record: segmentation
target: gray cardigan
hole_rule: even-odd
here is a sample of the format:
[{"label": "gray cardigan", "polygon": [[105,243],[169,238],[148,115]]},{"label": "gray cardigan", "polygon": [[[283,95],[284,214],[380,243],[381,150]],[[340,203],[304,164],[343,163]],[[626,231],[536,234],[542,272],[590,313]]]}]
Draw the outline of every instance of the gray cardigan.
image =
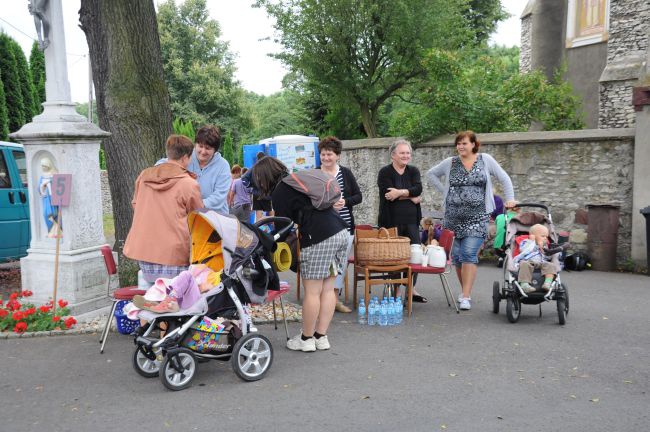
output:
[{"label": "gray cardigan", "polygon": [[[514,200],[514,191],[512,181],[508,175],[493,157],[485,153],[481,153],[487,172],[487,179],[485,191],[486,212],[491,213],[495,208],[491,178],[491,174],[496,176],[504,189],[505,201],[510,201]],[[453,157],[449,157],[427,171],[426,176],[428,185],[434,187],[443,194],[442,206],[444,211],[446,199],[449,189],[449,174],[451,169]],[[445,183],[443,184],[440,179],[443,175],[445,178]]]}]

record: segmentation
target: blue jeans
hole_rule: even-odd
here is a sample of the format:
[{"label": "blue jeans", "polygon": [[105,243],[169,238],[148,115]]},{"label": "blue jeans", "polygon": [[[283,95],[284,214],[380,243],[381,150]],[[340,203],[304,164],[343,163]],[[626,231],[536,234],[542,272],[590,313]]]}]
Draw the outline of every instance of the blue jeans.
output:
[{"label": "blue jeans", "polygon": [[451,253],[452,257],[452,261],[455,266],[461,266],[463,263],[478,264],[478,253],[484,241],[483,237],[467,237],[460,239],[455,239]]}]

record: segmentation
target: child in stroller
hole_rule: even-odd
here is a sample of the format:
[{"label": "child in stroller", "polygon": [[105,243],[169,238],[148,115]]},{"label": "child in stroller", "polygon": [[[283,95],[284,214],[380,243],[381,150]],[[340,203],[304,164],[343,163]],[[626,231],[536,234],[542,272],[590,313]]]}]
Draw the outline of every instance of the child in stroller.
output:
[{"label": "child in stroller", "polygon": [[[561,266],[560,259],[563,251],[569,244],[558,245],[551,214],[549,208],[543,204],[529,203],[522,203],[517,205],[522,211],[508,220],[506,232],[506,246],[504,262],[504,279],[502,285],[496,280],[493,285],[493,313],[498,314],[501,299],[506,299],[506,314],[509,321],[515,324],[520,318],[522,304],[540,305],[539,311],[541,317],[541,303],[556,300],[559,323],[564,326],[569,307],[568,287],[561,280],[560,272]],[[535,265],[534,271],[530,275],[530,266],[526,262],[535,256],[534,249],[544,256],[544,267]],[[530,207],[544,210],[545,214],[535,211],[523,211],[524,207]],[[538,244],[530,239],[531,234],[542,241]],[[545,245],[544,234],[550,242]],[[520,252],[521,247],[525,249]]]},{"label": "child in stroller", "polygon": [[555,264],[550,262],[550,257],[546,255],[545,250],[548,250],[548,240],[549,232],[548,228],[540,224],[535,224],[530,228],[528,238],[523,239],[519,245],[519,253],[513,259],[515,265],[519,267],[519,273],[518,277],[521,288],[527,294],[534,292],[536,289],[531,285],[534,270],[540,269],[545,278],[541,288],[544,292],[549,292],[554,277],[557,273]]},{"label": "child in stroller", "polygon": [[[267,234],[255,226],[240,223],[236,218],[205,209],[190,213],[188,220],[192,240],[191,261],[193,266],[204,264],[216,272],[222,270],[220,284],[204,293],[189,308],[169,313],[158,314],[148,310],[139,310],[138,317],[150,322],[135,335],[136,349],[133,356],[133,366],[138,373],[145,377],[159,376],[166,387],[172,390],[182,390],[190,385],[196,373],[198,360],[230,360],[236,374],[245,381],[259,380],[267,373],[272,363],[273,349],[269,340],[264,336],[258,333],[251,320],[247,304],[265,302],[267,290],[279,290],[279,279],[271,256],[278,242],[284,238],[293,226],[292,222],[285,218],[267,218],[262,223],[280,222],[284,228],[275,233]],[[154,337],[154,330],[165,328],[164,336]]]}]

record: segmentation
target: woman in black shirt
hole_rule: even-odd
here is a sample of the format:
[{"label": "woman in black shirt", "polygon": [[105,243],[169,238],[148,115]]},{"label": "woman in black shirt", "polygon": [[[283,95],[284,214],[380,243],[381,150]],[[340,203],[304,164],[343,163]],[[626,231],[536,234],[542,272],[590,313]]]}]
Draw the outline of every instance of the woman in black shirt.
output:
[{"label": "woman in black shirt", "polygon": [[271,196],[276,216],[288,217],[300,226],[300,270],[305,290],[302,313],[302,332],[287,342],[288,349],[305,352],[330,349],[327,333],[328,328],[334,313],[337,298],[334,288],[334,282],[337,275],[341,273],[347,261],[348,232],[346,223],[333,207],[323,210],[318,210],[313,207],[309,197],[281,181],[288,173],[286,166],[276,158],[267,156],[256,163],[253,169],[253,179],[263,195]]},{"label": "woman in black shirt", "polygon": [[[379,171],[377,180],[380,201],[378,222],[379,226],[388,228],[397,227],[398,235],[410,238],[412,244],[420,244],[419,225],[422,215],[420,206],[422,187],[419,169],[407,163],[411,162],[412,148],[410,142],[406,140],[400,139],[391,144],[389,150],[392,162]],[[427,299],[419,294],[413,288],[413,301],[426,303]]]}]

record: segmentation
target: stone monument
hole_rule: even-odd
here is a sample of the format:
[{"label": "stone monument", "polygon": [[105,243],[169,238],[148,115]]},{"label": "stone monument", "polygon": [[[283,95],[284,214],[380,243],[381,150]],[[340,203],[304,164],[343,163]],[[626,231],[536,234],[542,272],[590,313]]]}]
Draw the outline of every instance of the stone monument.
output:
[{"label": "stone monument", "polygon": [[[52,296],[54,283],[57,216],[61,218],[62,235],[60,240],[57,298],[67,299],[74,314],[87,312],[109,304],[106,294],[107,273],[99,247],[106,243],[103,232],[99,159],[100,140],[110,135],[77,113],[71,99],[67,72],[65,40],[61,0],[31,0],[29,10],[34,16],[40,45],[44,50],[46,69],[46,100],[43,104],[44,112],[10,136],[24,145],[27,164],[27,173],[30,187],[29,191],[31,242],[27,257],[21,259],[22,289],[34,291],[33,302],[40,304],[48,302]],[[72,174],[72,181],[70,205],[59,209],[51,205],[52,174]]]}]

